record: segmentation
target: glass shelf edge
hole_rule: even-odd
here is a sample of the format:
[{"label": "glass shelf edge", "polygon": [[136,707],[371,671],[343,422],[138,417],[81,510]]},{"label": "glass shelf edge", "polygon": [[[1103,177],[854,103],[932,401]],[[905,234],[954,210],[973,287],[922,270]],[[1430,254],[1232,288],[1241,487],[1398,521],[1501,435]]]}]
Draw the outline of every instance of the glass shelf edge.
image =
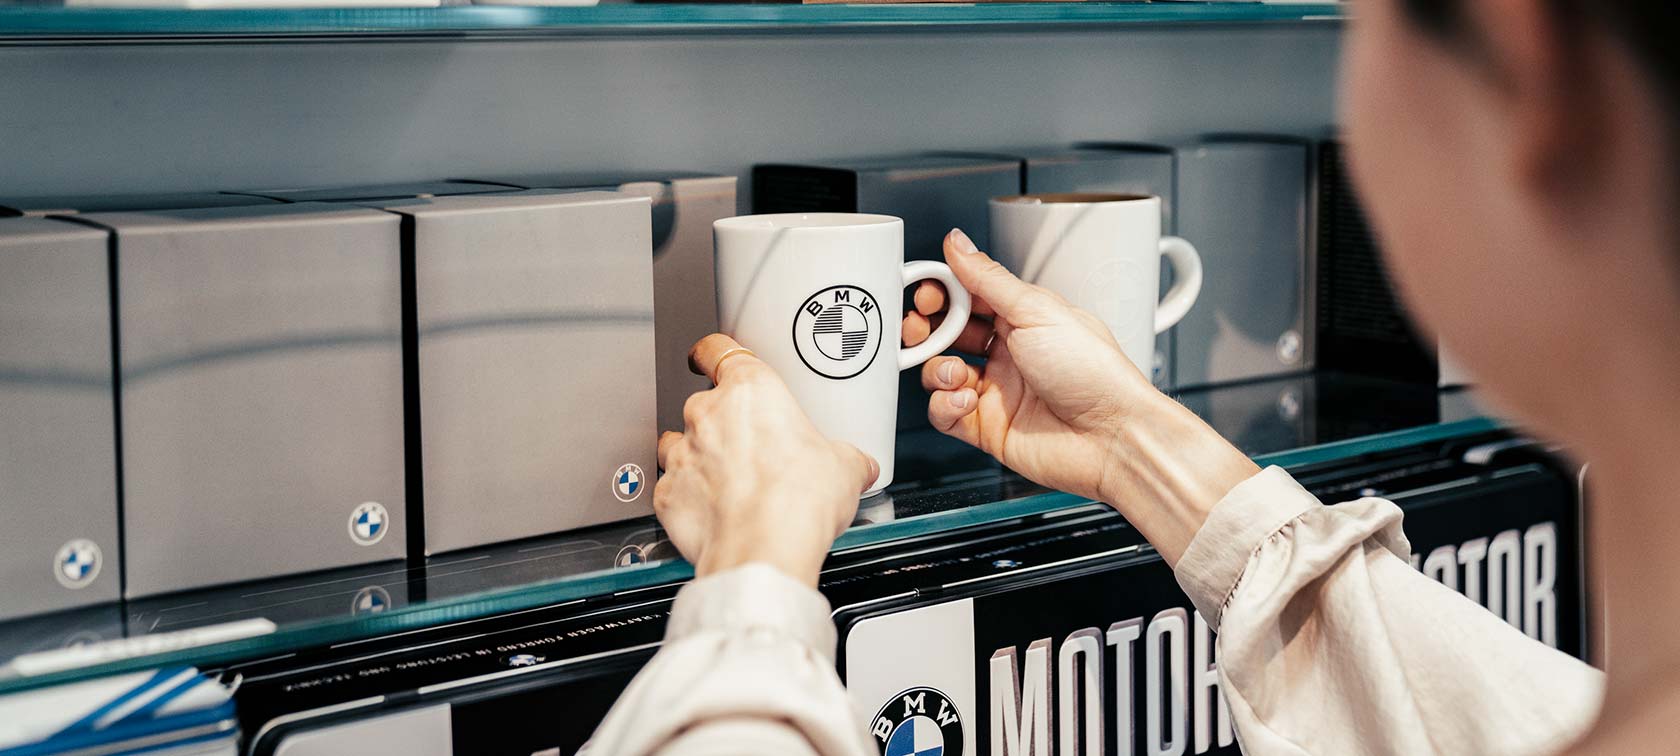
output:
[{"label": "glass shelf edge", "polygon": [[210,669],[227,664],[264,658],[264,649],[279,651],[324,646],[383,635],[444,627],[452,623],[585,600],[590,598],[682,582],[693,578],[692,567],[679,559],[651,564],[631,570],[608,570],[500,592],[489,592],[440,601],[371,616],[351,622],[324,620],[247,638],[129,658],[31,676],[0,676],[0,695],[124,673],[176,665]]},{"label": "glass shelf edge", "polygon": [[1387,432],[1325,444],[1254,456],[1253,460],[1262,467],[1275,466],[1290,468],[1350,458],[1373,452],[1473,435],[1496,430],[1509,429],[1508,423],[1486,416],[1478,416],[1451,422]]},{"label": "glass shelf edge", "polygon": [[1342,8],[1336,4],[1273,4],[1249,2],[1174,2],[1074,3],[1031,2],[1027,3],[827,4],[812,5],[748,4],[616,4],[580,7],[452,6],[435,8],[199,9],[71,8],[53,6],[0,4],[0,43],[155,39],[171,41],[211,38],[527,35],[616,35],[852,31],[863,32],[898,29],[1077,28],[1202,24],[1333,23],[1341,20]]},{"label": "glass shelf edge", "polygon": [[[942,530],[989,524],[1019,517],[1056,512],[1097,503],[1088,498],[1061,492],[1048,492],[963,509],[850,528],[837,539],[833,548],[834,552],[865,547]],[[1483,416],[1434,425],[1400,430],[1286,451],[1252,456],[1253,461],[1262,467],[1275,466],[1290,468],[1350,458],[1374,452],[1468,436],[1507,428],[1501,421]]]},{"label": "glass shelf edge", "polygon": [[[502,591],[491,591],[392,611],[347,623],[337,619],[297,626],[250,638],[132,658],[29,677],[0,677],[0,690],[5,694],[162,666],[188,665],[206,668],[261,657],[264,649],[289,649],[319,646],[394,633],[437,628],[447,624],[685,582],[693,578],[692,566],[679,559],[627,569],[610,569]],[[1047,492],[963,509],[850,528],[835,541],[834,552],[873,546],[920,535],[1090,506],[1093,500],[1062,492]],[[1475,435],[1508,427],[1504,422],[1488,417],[1475,417],[1458,421],[1391,432],[1253,457],[1260,466],[1298,467],[1392,449]]]}]

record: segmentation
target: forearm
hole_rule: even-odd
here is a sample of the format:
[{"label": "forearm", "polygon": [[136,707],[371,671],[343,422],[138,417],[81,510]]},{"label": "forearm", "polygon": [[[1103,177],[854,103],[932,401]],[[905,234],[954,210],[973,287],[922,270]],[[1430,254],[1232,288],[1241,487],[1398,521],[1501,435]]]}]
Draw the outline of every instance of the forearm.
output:
[{"label": "forearm", "polygon": [[1217,504],[1176,568],[1177,580],[1218,634],[1219,682],[1246,754],[1352,753],[1531,753],[1551,751],[1571,741],[1593,718],[1603,677],[1581,662],[1533,640],[1492,612],[1413,569],[1406,560],[1411,550],[1401,530],[1402,511],[1392,503],[1372,498],[1326,507],[1277,467],[1240,484]]},{"label": "forearm", "polygon": [[766,564],[750,564],[698,580],[683,589],[673,609],[664,647],[634,679],[594,736],[589,753],[617,756],[644,756],[697,753],[766,754],[806,753],[827,756],[860,756],[873,750],[853,712],[834,668],[835,633],[827,602],[815,591]]},{"label": "forearm", "polygon": [[1236,486],[1259,472],[1258,466],[1188,409],[1163,395],[1149,401],[1115,424],[1100,486],[1102,498],[1128,519],[1156,548],[1170,566],[1175,566],[1215,505]]}]

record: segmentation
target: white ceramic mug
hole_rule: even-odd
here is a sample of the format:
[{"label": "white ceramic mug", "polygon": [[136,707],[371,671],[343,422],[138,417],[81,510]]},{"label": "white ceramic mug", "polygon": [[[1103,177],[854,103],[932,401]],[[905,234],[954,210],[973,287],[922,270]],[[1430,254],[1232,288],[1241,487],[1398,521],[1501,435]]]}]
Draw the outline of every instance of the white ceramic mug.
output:
[{"label": "white ceramic mug", "polygon": [[[1068,193],[994,198],[990,204],[992,256],[1024,280],[1047,287],[1105,322],[1127,356],[1148,376],[1153,374],[1155,336],[1175,326],[1189,311],[1199,295],[1203,277],[1201,259],[1193,246],[1182,238],[1161,235],[1161,198],[1145,195]],[[1165,257],[1174,269],[1174,284],[1159,300],[1160,258]]]},{"label": "white ceramic mug", "polygon": [[[881,475],[867,493],[877,492],[892,483],[899,371],[917,366],[953,344],[970,315],[969,297],[946,264],[929,261],[904,262],[902,220],[893,216],[839,213],[796,213],[725,218],[714,223],[719,327],[775,369],[819,430],[832,439],[849,442],[877,460]],[[923,343],[913,348],[900,348],[904,288],[925,278],[942,282],[950,295],[948,319]]]}]

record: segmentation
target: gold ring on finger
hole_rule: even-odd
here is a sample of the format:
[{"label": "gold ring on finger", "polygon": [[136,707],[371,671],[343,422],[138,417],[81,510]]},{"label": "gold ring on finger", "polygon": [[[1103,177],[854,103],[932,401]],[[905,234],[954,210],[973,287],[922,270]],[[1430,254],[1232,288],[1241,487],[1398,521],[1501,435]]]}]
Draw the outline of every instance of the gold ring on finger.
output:
[{"label": "gold ring on finger", "polygon": [[[715,364],[713,371],[713,376],[720,376],[724,362],[728,359],[739,354],[743,354],[756,357],[756,354],[749,349],[740,346],[728,349],[720,356]],[[718,379],[714,377],[714,385]]]}]

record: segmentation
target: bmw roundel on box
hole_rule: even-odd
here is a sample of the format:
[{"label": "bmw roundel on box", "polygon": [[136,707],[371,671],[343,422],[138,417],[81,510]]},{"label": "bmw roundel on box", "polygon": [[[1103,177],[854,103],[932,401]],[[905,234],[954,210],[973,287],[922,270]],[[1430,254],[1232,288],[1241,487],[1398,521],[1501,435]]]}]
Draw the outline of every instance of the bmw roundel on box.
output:
[{"label": "bmw roundel on box", "polygon": [[90,540],[78,538],[63,544],[57,552],[54,559],[54,576],[61,585],[72,590],[83,588],[92,583],[100,573],[103,561],[102,551],[97,544]]},{"label": "bmw roundel on box", "polygon": [[358,545],[369,546],[379,543],[384,537],[389,528],[389,516],[385,507],[377,502],[365,502],[354,508],[350,515],[348,526],[350,538]]},{"label": "bmw roundel on box", "polygon": [[646,485],[645,474],[638,464],[628,463],[619,467],[615,472],[612,479],[612,492],[617,499],[626,503],[634,501],[640,497]]}]

